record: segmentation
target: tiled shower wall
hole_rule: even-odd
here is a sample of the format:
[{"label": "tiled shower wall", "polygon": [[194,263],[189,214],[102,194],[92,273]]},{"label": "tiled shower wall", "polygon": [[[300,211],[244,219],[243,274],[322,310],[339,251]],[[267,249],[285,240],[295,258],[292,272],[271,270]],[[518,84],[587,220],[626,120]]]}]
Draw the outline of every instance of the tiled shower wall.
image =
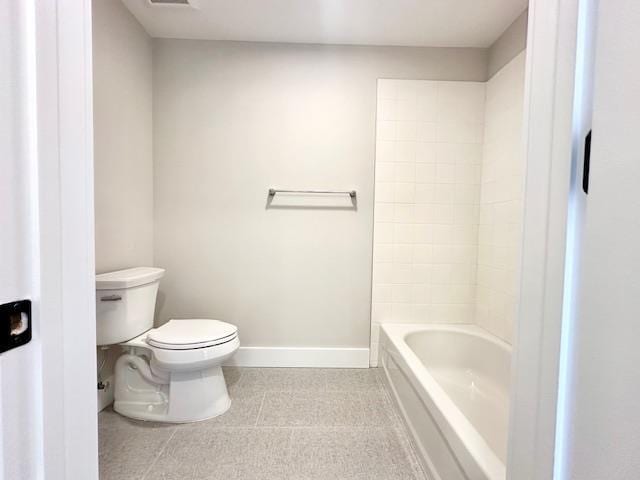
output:
[{"label": "tiled shower wall", "polygon": [[463,82],[380,80],[378,84],[378,102],[375,191],[374,253],[372,309],[371,364],[376,366],[380,323],[477,323],[501,338],[511,342],[517,295],[519,247],[521,238],[523,165],[521,144],[524,62],[524,51],[487,82]]},{"label": "tiled shower wall", "polygon": [[522,135],[525,55],[523,51],[488,81],[486,85],[485,135],[484,139],[481,187],[477,288],[477,304],[475,322],[511,344],[515,322],[519,281],[519,259],[521,251],[522,229],[524,162],[523,158]]},{"label": "tiled shower wall", "polygon": [[482,149],[485,100],[485,84],[478,82],[461,82],[380,80],[378,84],[378,102],[376,162],[372,332],[372,364],[376,364],[379,327],[380,323],[470,323],[474,317]]}]

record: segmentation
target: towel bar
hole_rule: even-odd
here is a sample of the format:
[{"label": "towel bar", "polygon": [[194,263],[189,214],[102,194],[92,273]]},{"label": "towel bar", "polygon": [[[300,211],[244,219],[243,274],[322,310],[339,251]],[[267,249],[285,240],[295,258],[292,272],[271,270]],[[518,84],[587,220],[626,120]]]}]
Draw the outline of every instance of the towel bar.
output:
[{"label": "towel bar", "polygon": [[289,193],[312,194],[348,194],[351,198],[355,198],[357,194],[356,190],[346,191],[337,191],[315,190],[287,190],[270,188],[268,192],[271,197],[275,196],[278,193]]}]

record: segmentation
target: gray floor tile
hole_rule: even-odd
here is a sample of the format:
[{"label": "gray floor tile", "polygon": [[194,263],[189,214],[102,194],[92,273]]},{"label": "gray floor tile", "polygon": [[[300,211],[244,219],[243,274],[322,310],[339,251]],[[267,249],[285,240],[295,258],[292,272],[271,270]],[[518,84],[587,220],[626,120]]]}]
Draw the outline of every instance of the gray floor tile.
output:
[{"label": "gray floor tile", "polygon": [[222,367],[223,373],[229,393],[233,396],[233,393],[236,389],[241,379],[243,369],[239,367]]},{"label": "gray floor tile", "polygon": [[251,478],[286,478],[289,465],[289,452],[291,429],[239,428],[223,428],[211,429],[198,426],[192,428],[186,427],[178,430],[145,478],[154,479],[164,475],[168,478],[220,479]]},{"label": "gray floor tile", "polygon": [[364,426],[389,426],[393,424],[394,418],[390,410],[390,405],[383,393],[377,390],[360,392],[329,391],[319,392],[267,392],[264,401],[257,424],[263,426],[351,426],[355,427]]},{"label": "gray floor tile", "polygon": [[99,427],[99,459],[101,480],[136,480],[141,479],[146,471],[160,454],[176,430],[174,425],[129,420],[109,410],[100,414]]},{"label": "gray floor tile", "polygon": [[373,478],[386,479],[393,471],[397,478],[415,479],[415,472],[405,450],[398,444],[396,431],[389,428],[333,428],[323,429],[295,429],[291,440],[295,448],[292,452],[292,465],[295,470],[295,478],[304,479],[353,478]]},{"label": "gray floor tile", "polygon": [[112,407],[108,407],[98,415],[98,425],[99,431],[119,429],[148,430],[152,429],[165,430],[175,428],[175,425],[165,423],[137,420],[125,417],[115,412]]},{"label": "gray floor tile", "polygon": [[108,409],[99,415],[100,457],[100,480],[311,480],[322,479],[369,480],[425,480],[409,438],[377,370],[323,369],[250,369],[225,367],[224,372],[233,404],[229,411],[216,419],[178,426],[169,424],[137,421],[125,418]]},{"label": "gray floor tile", "polygon": [[255,426],[257,422],[260,409],[263,403],[264,393],[252,391],[247,391],[243,392],[233,392],[231,405],[228,411],[221,415],[212,419],[196,423],[203,427],[234,427],[232,426],[244,427]]},{"label": "gray floor tile", "polygon": [[359,474],[354,477],[354,480],[424,480],[425,478],[423,473],[414,471],[403,467],[399,469],[395,466],[384,466],[379,468],[376,472],[370,473]]},{"label": "gray floor tile", "polygon": [[325,374],[327,385],[327,390],[340,391],[380,390],[384,387],[379,380],[379,376],[375,369],[328,369]]},{"label": "gray floor tile", "polygon": [[251,390],[263,392],[274,391],[322,391],[326,389],[326,372],[322,369],[296,368],[246,368],[243,372],[237,387],[242,390]]}]

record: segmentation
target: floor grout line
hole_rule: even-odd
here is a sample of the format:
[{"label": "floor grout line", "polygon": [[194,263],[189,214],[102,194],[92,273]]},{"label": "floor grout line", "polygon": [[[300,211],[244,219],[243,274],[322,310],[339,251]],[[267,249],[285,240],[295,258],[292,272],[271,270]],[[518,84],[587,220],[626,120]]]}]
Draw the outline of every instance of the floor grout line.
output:
[{"label": "floor grout line", "polygon": [[140,480],[145,480],[147,476],[162,455],[180,427],[176,426],[171,434],[147,469],[142,476]]},{"label": "floor grout line", "polygon": [[265,402],[266,397],[266,393],[265,391],[262,395],[262,399],[260,405],[254,426],[255,429],[256,427],[257,429],[260,418],[261,413]]}]

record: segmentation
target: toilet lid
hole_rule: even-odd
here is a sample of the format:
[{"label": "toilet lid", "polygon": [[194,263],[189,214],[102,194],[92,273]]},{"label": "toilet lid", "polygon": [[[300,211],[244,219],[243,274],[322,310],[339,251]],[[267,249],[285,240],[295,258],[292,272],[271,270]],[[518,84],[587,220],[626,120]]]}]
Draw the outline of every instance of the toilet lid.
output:
[{"label": "toilet lid", "polygon": [[179,320],[171,320],[159,328],[151,330],[147,337],[147,343],[158,348],[172,349],[176,350],[185,349],[203,348],[228,342],[237,336],[237,327],[227,323],[216,320],[206,319],[181,319]]}]

